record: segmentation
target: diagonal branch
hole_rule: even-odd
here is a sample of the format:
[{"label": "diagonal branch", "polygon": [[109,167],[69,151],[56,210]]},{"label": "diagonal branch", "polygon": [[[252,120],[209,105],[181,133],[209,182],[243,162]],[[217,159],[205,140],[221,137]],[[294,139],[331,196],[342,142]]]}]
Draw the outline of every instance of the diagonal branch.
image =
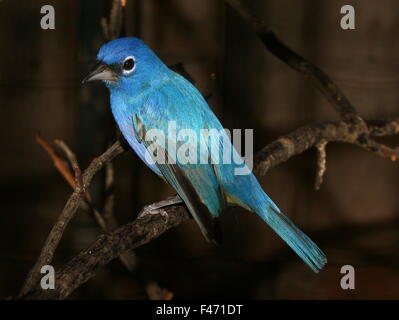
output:
[{"label": "diagonal branch", "polygon": [[[97,172],[108,162],[124,151],[124,150],[118,140],[106,151],[99,157],[94,159],[90,164],[81,177],[76,180],[81,180],[81,185],[75,188],[74,191],[68,200],[62,212],[58,217],[56,222],[52,228],[46,240],[42,250],[35,264],[30,271],[24,284],[19,294],[19,298],[25,296],[36,284],[41,276],[40,271],[42,266],[50,264],[66,227],[75,214],[84,195],[86,187],[90,185],[92,179]],[[39,139],[44,146],[43,139]],[[63,168],[61,172],[66,172]]]},{"label": "diagonal branch", "polygon": [[267,49],[274,55],[293,69],[299,72],[312,81],[315,85],[332,105],[341,118],[344,120],[362,124],[366,130],[364,121],[359,115],[355,108],[348,99],[327,74],[326,74],[319,68],[295,52],[287,46],[265,25],[264,21],[261,20],[245,5],[243,0],[223,0],[232,8],[237,12],[246,23],[250,25]]}]

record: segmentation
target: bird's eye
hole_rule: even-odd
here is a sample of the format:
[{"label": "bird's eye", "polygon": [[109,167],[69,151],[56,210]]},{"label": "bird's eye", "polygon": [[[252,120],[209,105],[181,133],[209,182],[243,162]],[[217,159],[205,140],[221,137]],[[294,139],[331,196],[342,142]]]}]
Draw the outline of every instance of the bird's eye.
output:
[{"label": "bird's eye", "polygon": [[124,62],[123,65],[123,70],[126,72],[130,72],[134,69],[135,65],[135,61],[133,57],[127,57]]}]

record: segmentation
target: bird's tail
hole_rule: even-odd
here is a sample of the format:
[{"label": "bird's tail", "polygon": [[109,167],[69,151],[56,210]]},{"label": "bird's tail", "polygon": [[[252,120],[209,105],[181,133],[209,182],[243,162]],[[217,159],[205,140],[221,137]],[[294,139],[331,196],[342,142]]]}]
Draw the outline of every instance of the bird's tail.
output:
[{"label": "bird's tail", "polygon": [[327,259],[325,255],[312,240],[308,237],[291,222],[289,218],[282,213],[269,198],[268,202],[254,210],[300,257],[316,274],[327,263]]}]

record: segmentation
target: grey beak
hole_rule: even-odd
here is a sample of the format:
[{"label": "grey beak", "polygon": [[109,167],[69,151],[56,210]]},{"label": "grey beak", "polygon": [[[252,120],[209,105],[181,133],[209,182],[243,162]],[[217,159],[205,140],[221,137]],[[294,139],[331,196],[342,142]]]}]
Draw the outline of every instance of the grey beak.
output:
[{"label": "grey beak", "polygon": [[82,80],[82,84],[83,84],[90,81],[102,80],[115,81],[117,80],[117,74],[112,70],[111,70],[109,66],[104,63],[100,61],[98,61],[92,68],[87,76]]}]

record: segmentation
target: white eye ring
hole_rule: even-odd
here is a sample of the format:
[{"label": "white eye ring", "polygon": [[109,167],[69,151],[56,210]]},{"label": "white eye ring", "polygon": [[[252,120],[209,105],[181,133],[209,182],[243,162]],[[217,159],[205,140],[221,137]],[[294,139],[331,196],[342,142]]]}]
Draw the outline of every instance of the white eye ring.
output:
[{"label": "white eye ring", "polygon": [[135,70],[136,66],[136,60],[134,56],[130,56],[126,57],[123,63],[122,69],[123,67],[123,72],[125,75],[129,74]]}]

